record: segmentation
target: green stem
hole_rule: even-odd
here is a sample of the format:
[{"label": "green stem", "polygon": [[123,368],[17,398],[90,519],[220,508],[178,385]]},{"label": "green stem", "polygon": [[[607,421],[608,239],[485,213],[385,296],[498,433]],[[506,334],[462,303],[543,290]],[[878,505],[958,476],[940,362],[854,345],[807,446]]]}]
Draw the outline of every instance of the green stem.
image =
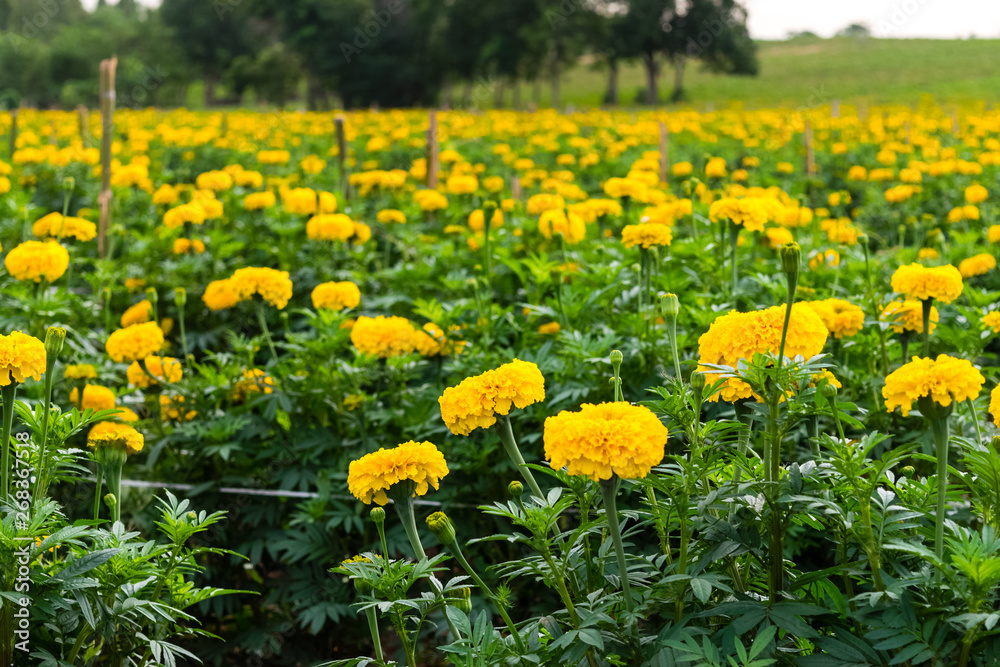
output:
[{"label": "green stem", "polygon": [[513,434],[512,427],[510,422],[509,415],[497,415],[497,429],[506,452],[510,458],[515,464],[527,483],[533,494],[540,499],[544,499],[545,497],[533,475],[530,468],[528,468],[520,452]]},{"label": "green stem", "polygon": [[939,415],[936,405],[924,413],[929,418],[936,442],[937,471],[937,501],[935,523],[935,553],[939,560],[943,560],[944,550],[944,527],[948,478],[949,426],[947,418]]},{"label": "green stem", "polygon": [[426,560],[426,554],[423,548],[417,530],[413,503],[412,494],[409,490],[404,494],[400,494],[400,497],[394,498],[394,505],[398,514],[416,557],[420,561]]},{"label": "green stem", "polygon": [[182,347],[185,361],[186,363],[188,360],[188,347],[186,335],[185,320],[185,312],[183,307],[178,307],[178,317]]},{"label": "green stem", "polygon": [[[45,375],[41,442],[39,448],[37,478],[32,503],[32,507],[47,490],[46,479],[48,475],[48,467],[46,459],[47,451],[47,444],[49,431],[50,409],[53,380],[53,371],[56,358],[47,359],[47,366]],[[82,389],[80,395],[82,401]]]},{"label": "green stem", "polygon": [[621,534],[616,501],[618,482],[618,476],[614,473],[610,479],[601,482],[610,535],[615,549],[624,598],[625,606],[630,615],[634,612],[634,604],[632,599],[625,555]]},{"label": "green stem", "polygon": [[381,644],[377,618],[376,613],[374,608],[368,608],[365,612],[374,647],[376,658],[380,663],[384,661],[383,652]]},{"label": "green stem", "polygon": [[679,382],[682,381],[681,369],[679,362],[679,352],[677,344],[676,324],[677,316],[670,316],[670,321],[667,327],[668,340],[671,350],[676,378]]},{"label": "green stem", "polygon": [[94,507],[93,516],[95,521],[99,520],[100,516],[100,504],[102,495],[101,492],[103,488],[103,470],[99,464],[96,475]]},{"label": "green stem", "polygon": [[469,563],[463,553],[457,540],[454,540],[448,547],[452,554],[474,582],[490,599],[496,606],[500,614],[508,628],[517,646],[520,653],[524,652],[525,648],[521,638],[513,621],[497,596],[487,585]]},{"label": "green stem", "polygon": [[739,235],[741,227],[737,223],[730,222],[731,271],[731,292],[733,296],[737,293],[738,274],[738,245]]},{"label": "green stem", "polygon": [[278,358],[266,320],[264,313],[264,307],[262,302],[257,301],[255,304],[257,316],[259,323],[273,358],[276,362]]},{"label": "green stem", "polygon": [[929,333],[931,309],[933,301],[933,298],[929,298],[922,301],[923,335],[923,356],[930,358],[930,333]]},{"label": "green stem", "polygon": [[2,467],[2,485],[0,485],[0,502],[6,501],[9,493],[11,468],[10,460],[11,448],[10,440],[13,423],[15,398],[17,382],[12,381],[0,390],[3,405],[2,428],[0,435],[0,467]]}]

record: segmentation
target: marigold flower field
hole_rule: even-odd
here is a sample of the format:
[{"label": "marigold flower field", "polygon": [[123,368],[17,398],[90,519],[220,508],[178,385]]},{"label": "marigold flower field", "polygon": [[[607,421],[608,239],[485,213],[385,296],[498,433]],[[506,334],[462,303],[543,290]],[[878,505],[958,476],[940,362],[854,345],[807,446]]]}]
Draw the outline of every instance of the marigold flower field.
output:
[{"label": "marigold flower field", "polygon": [[2,475],[0,521],[0,664],[151,665],[735,665],[1000,665],[1000,437],[1000,272],[1000,113],[979,105],[946,108],[926,101],[915,107],[554,112],[427,112],[277,113],[128,110],[115,114],[108,173],[103,173],[98,116],[24,110],[0,123],[10,142],[0,161]]}]

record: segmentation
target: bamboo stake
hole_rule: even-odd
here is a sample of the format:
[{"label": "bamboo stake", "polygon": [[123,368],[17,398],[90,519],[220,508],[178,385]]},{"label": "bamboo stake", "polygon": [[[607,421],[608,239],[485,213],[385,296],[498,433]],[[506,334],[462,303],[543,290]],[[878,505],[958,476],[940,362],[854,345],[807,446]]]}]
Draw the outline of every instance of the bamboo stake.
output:
[{"label": "bamboo stake", "polygon": [[338,148],[338,172],[340,180],[340,185],[343,191],[345,198],[349,200],[349,180],[346,173],[346,147],[345,124],[345,118],[342,114],[338,114],[334,119],[336,139]]},{"label": "bamboo stake", "polygon": [[669,133],[663,121],[659,121],[659,142],[660,164],[660,183],[667,183],[668,169],[670,165],[669,158]]},{"label": "bamboo stake", "polygon": [[17,121],[18,115],[18,111],[15,109],[11,111],[11,128],[9,134],[9,153],[12,158],[16,148],[16,143],[18,131]]},{"label": "bamboo stake", "polygon": [[84,105],[79,105],[77,108],[79,124],[79,130],[82,146],[86,147],[90,144],[89,127],[89,113],[87,109]]},{"label": "bamboo stake", "polygon": [[813,148],[813,131],[810,123],[807,119],[805,123],[804,135],[805,147],[805,163],[807,176],[811,178],[815,175],[815,164]]},{"label": "bamboo stake", "polygon": [[436,111],[430,111],[429,124],[427,135],[427,183],[430,188],[435,189],[438,184],[439,158],[438,152],[437,129],[437,118]]},{"label": "bamboo stake", "polygon": [[102,126],[101,147],[101,162],[102,166],[101,189],[101,210],[98,229],[98,253],[101,258],[106,257],[108,250],[107,236],[111,221],[112,192],[110,188],[112,145],[114,133],[115,91],[115,74],[117,62],[117,57],[101,61],[100,72],[100,95]]}]

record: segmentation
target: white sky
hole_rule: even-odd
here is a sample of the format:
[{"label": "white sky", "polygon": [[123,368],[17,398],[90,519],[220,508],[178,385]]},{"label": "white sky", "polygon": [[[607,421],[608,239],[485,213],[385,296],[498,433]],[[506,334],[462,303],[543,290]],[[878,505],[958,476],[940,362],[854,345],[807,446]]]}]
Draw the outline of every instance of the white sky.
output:
[{"label": "white sky", "polygon": [[[935,38],[1000,37],[1000,0],[742,0],[748,11],[751,36],[758,39],[783,39],[791,32],[809,30],[823,37],[830,37],[842,28],[853,23],[867,23],[875,37],[913,38],[918,37]],[[157,6],[160,0],[138,0],[142,5]],[[83,0],[84,7],[93,8],[98,0]],[[118,0],[109,0],[109,4],[115,4]]]},{"label": "white sky", "polygon": [[875,37],[896,37],[905,38],[924,37],[933,38],[1000,37],[1000,0],[742,0],[748,11],[751,36],[760,39],[783,39],[790,32],[808,30],[827,38],[851,23],[867,23]]}]

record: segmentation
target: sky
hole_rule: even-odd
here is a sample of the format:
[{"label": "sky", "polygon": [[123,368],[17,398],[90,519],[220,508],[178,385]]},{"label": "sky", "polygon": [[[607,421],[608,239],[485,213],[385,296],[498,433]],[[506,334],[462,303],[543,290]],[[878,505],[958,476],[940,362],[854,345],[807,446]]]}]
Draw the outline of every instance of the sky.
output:
[{"label": "sky", "polygon": [[1000,37],[1000,0],[742,0],[748,11],[750,34],[757,39],[783,39],[790,33],[807,30],[828,38],[842,28],[853,23],[866,23],[875,37],[935,38]]}]

